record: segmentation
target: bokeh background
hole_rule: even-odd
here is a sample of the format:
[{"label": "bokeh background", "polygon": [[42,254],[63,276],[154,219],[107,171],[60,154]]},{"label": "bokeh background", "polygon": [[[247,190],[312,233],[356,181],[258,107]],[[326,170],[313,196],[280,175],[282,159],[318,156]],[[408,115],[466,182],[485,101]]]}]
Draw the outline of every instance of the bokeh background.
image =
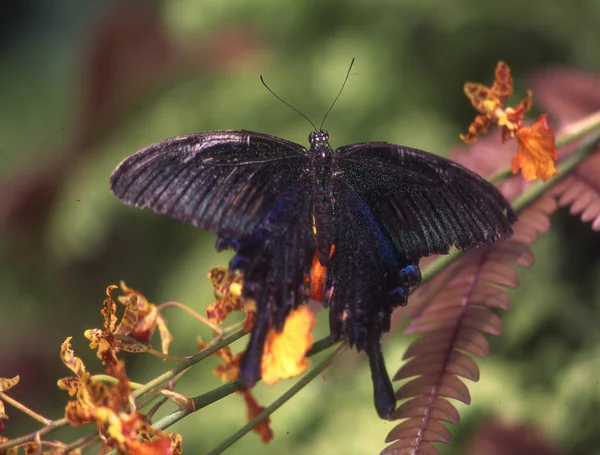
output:
[{"label": "bokeh background", "polygon": [[[449,155],[475,114],[461,90],[465,80],[491,82],[496,61],[505,59],[516,77],[517,98],[529,87],[537,89],[556,123],[568,122],[600,108],[600,53],[600,3],[596,0],[560,1],[556,0],[354,1],[203,0],[137,1],[19,0],[0,4],[0,378],[21,374],[21,382],[12,395],[52,418],[59,417],[67,397],[54,383],[68,372],[59,361],[59,344],[70,335],[75,349],[96,372],[101,370],[83,335],[84,329],[100,326],[105,286],[123,279],[154,302],[181,301],[201,311],[213,299],[206,273],[210,265],[225,265],[229,256],[213,252],[214,236],[145,211],[123,206],[110,192],[107,179],[118,162],[141,147],[171,136],[216,129],[247,129],[277,135],[306,145],[310,125],[264,90],[257,76],[263,74],[272,89],[318,123],[337,92],[352,57],[357,58],[349,83],[326,122],[333,147],[357,141],[386,140]],[[521,272],[521,287],[513,293],[513,308],[503,316],[505,334],[493,341],[492,358],[480,362],[483,379],[470,386],[474,404],[460,408],[463,421],[454,431],[454,445],[441,448],[444,454],[600,454],[600,237],[564,210],[553,216],[553,230],[535,243],[536,266]],[[228,453],[361,454],[379,452],[393,423],[380,421],[373,410],[369,370],[360,356],[348,352],[338,364],[271,417],[276,438],[266,447],[251,433]],[[173,428],[184,435],[184,453],[204,453],[246,422],[242,397],[232,396],[183,420]],[[183,313],[170,309],[166,315],[175,339],[171,352],[182,355],[195,351],[195,336],[209,332]],[[195,396],[220,384],[210,371],[216,360],[193,369],[183,380],[181,392]],[[128,356],[127,367],[133,380],[145,381],[168,367],[159,360]],[[385,342],[389,370],[396,371],[409,340],[398,328]],[[8,405],[9,420],[3,434],[12,438],[36,426]],[[257,398],[265,406],[288,387],[256,387]]]}]

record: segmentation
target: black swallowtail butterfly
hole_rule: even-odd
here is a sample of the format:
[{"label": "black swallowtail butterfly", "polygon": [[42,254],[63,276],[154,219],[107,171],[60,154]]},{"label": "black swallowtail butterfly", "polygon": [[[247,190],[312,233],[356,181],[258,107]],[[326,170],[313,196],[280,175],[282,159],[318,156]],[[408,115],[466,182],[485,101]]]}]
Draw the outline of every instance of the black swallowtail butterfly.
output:
[{"label": "black swallowtail butterfly", "polygon": [[420,283],[419,259],[425,256],[448,253],[451,246],[462,248],[492,244],[511,235],[516,216],[509,203],[496,188],[479,176],[454,162],[424,151],[383,142],[369,142],[343,146],[334,151],[330,146],[328,132],[315,130],[309,134],[310,149],[278,137],[247,131],[214,131],[171,138],[141,150],[122,161],[111,176],[111,189],[125,203],[146,208],[218,234],[217,249],[234,248],[236,252],[229,267],[241,271],[244,277],[243,296],[256,302],[257,313],[249,344],[241,366],[241,381],[249,388],[260,379],[260,366],[265,339],[269,328],[281,330],[290,311],[302,303],[304,278],[310,271],[315,250],[321,265],[327,267],[325,290],[332,339],[344,339],[368,356],[373,380],[376,410],[382,418],[390,418],[396,406],[394,391],[385,366],[380,343],[383,332],[389,331],[392,311],[398,306],[406,305],[409,291]]}]

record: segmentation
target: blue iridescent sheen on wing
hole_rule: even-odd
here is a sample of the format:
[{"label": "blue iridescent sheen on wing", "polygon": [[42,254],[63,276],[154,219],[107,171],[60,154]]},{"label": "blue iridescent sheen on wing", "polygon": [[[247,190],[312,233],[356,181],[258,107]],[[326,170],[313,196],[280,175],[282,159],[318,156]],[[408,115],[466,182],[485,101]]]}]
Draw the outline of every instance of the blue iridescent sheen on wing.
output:
[{"label": "blue iridescent sheen on wing", "polygon": [[254,301],[256,305],[255,323],[247,349],[241,363],[241,379],[247,387],[253,386],[260,378],[261,360],[266,337],[269,327],[281,331],[289,312],[301,303],[304,296],[302,286],[305,274],[309,274],[315,245],[311,222],[312,208],[310,202],[313,188],[308,178],[299,181],[279,197],[263,220],[253,230],[251,234],[240,239],[236,254],[230,264],[230,268],[239,269],[244,275],[243,297]]}]

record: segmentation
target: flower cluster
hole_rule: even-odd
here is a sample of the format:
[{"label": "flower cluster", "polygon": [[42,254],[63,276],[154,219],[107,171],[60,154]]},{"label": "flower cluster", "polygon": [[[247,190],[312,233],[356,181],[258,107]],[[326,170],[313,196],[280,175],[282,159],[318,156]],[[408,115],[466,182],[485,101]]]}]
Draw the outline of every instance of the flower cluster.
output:
[{"label": "flower cluster", "polygon": [[137,455],[173,455],[182,453],[181,438],[178,434],[163,432],[155,429],[149,424],[141,413],[135,410],[130,395],[130,387],[123,363],[119,361],[107,367],[107,373],[115,379],[116,383],[109,386],[91,376],[80,358],[75,356],[70,344],[71,338],[67,338],[61,348],[61,357],[64,364],[76,375],[58,380],[58,386],[76,399],[68,402],[65,411],[65,417],[72,426],[78,426],[88,423],[94,423],[98,426],[103,444],[103,453],[115,447],[119,453]]},{"label": "flower cluster", "polygon": [[107,375],[113,378],[113,383],[108,385],[92,376],[87,370],[82,360],[74,354],[70,344],[71,337],[67,338],[61,347],[61,360],[75,375],[58,380],[58,386],[68,392],[75,399],[66,403],[65,418],[73,426],[78,426],[88,423],[96,423],[103,445],[103,453],[113,448],[117,449],[119,453],[138,455],[173,455],[182,453],[182,443],[180,435],[154,429],[142,414],[135,409],[134,401],[131,396],[130,382],[126,374],[124,364],[116,357],[120,349],[130,352],[146,352],[149,348],[141,342],[149,341],[156,327],[160,327],[163,349],[165,353],[172,338],[154,305],[150,304],[143,295],[121,283],[122,289],[125,295],[119,299],[126,307],[119,323],[116,314],[116,304],[112,297],[112,293],[118,286],[111,285],[107,289],[102,312],[104,319],[104,329],[89,329],[84,334],[90,341],[90,348],[97,350],[97,354],[105,366]]},{"label": "flower cluster", "polygon": [[513,83],[509,67],[501,60],[497,65],[495,73],[495,79],[491,88],[479,83],[467,82],[464,87],[465,93],[475,109],[482,113],[473,120],[466,135],[461,135],[461,139],[467,143],[472,143],[493,124],[497,124],[501,130],[503,141],[515,138],[518,145],[518,149],[511,162],[511,171],[516,174],[520,169],[527,182],[540,178],[545,181],[557,173],[556,163],[558,152],[555,143],[554,130],[548,123],[547,114],[542,114],[535,123],[530,126],[526,126],[523,121],[526,112],[532,107],[532,93],[528,92],[528,96],[515,107],[506,107],[505,102],[513,92]]},{"label": "flower cluster", "polygon": [[222,324],[230,314],[236,311],[244,311],[246,316],[244,322],[244,331],[250,332],[254,323],[254,317],[256,309],[254,303],[246,300],[242,298],[242,287],[243,283],[241,275],[235,272],[231,273],[226,269],[222,267],[214,267],[209,270],[208,277],[214,289],[215,302],[209,305],[206,310],[208,321],[214,324]]},{"label": "flower cluster", "polygon": [[127,287],[122,281],[121,286],[124,295],[117,298],[125,307],[124,313],[119,324],[117,326],[116,304],[112,297],[112,292],[118,287],[114,285],[109,286],[106,290],[107,297],[104,301],[104,307],[102,311],[104,318],[104,329],[93,328],[85,331],[84,336],[90,340],[90,348],[97,349],[97,355],[105,365],[114,366],[117,362],[117,353],[121,350],[134,353],[145,352],[150,348],[145,343],[149,341],[158,327],[161,336],[163,353],[167,354],[172,338],[164,320],[158,311],[155,305],[149,303],[145,297],[139,292]]},{"label": "flower cluster", "polygon": [[[267,335],[262,358],[261,373],[263,382],[271,385],[282,379],[287,379],[298,375],[304,372],[309,364],[306,354],[313,342],[311,331],[315,323],[315,319],[311,310],[305,306],[301,306],[292,312],[288,317],[281,332],[271,329]],[[251,331],[256,309],[254,303],[243,299],[241,294],[242,280],[240,276],[221,267],[210,268],[208,276],[215,290],[216,301],[206,309],[209,321],[221,324],[232,311],[245,311],[244,330]],[[229,347],[225,347],[216,353],[224,362],[214,370],[214,374],[220,377],[222,381],[230,381],[235,379],[239,376],[240,368],[239,364],[244,352],[233,355]],[[248,419],[252,420],[266,408],[259,405],[248,389],[243,389],[238,392],[243,395],[248,411]],[[254,431],[260,435],[263,442],[267,442],[272,439],[273,435],[267,418],[255,426]],[[205,349],[209,344],[199,339],[198,346],[200,350]]]}]

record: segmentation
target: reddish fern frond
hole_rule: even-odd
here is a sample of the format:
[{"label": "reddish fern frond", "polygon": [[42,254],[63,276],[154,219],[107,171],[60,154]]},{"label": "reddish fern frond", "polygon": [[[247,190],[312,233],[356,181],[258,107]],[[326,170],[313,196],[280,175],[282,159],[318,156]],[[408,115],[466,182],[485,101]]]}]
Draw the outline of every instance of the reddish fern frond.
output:
[{"label": "reddish fern frond", "polygon": [[[503,288],[516,288],[519,280],[513,266],[531,266],[534,257],[528,246],[542,233],[550,228],[549,215],[558,207],[553,197],[544,194],[535,204],[523,211],[514,227],[515,233],[511,239],[495,246],[468,251],[450,267],[424,286],[421,310],[405,329],[406,333],[423,334],[411,344],[403,357],[409,361],[396,373],[395,380],[409,379],[396,393],[397,398],[404,401],[394,413],[393,419],[405,419],[389,433],[386,442],[395,441],[382,451],[382,455],[434,455],[440,453],[432,443],[440,442],[449,443],[452,435],[443,423],[459,424],[459,413],[449,398],[469,404],[471,399],[468,388],[462,378],[477,381],[481,372],[472,356],[486,357],[491,349],[484,335],[499,335],[502,331],[502,322],[494,310],[507,310],[511,301]],[[437,291],[427,292],[428,287],[432,287]]]},{"label": "reddish fern frond", "polygon": [[570,206],[570,213],[580,215],[583,222],[591,222],[592,229],[596,231],[600,231],[600,150],[596,152],[583,161],[571,174],[566,177],[551,189],[551,194],[556,197],[560,206]]}]

